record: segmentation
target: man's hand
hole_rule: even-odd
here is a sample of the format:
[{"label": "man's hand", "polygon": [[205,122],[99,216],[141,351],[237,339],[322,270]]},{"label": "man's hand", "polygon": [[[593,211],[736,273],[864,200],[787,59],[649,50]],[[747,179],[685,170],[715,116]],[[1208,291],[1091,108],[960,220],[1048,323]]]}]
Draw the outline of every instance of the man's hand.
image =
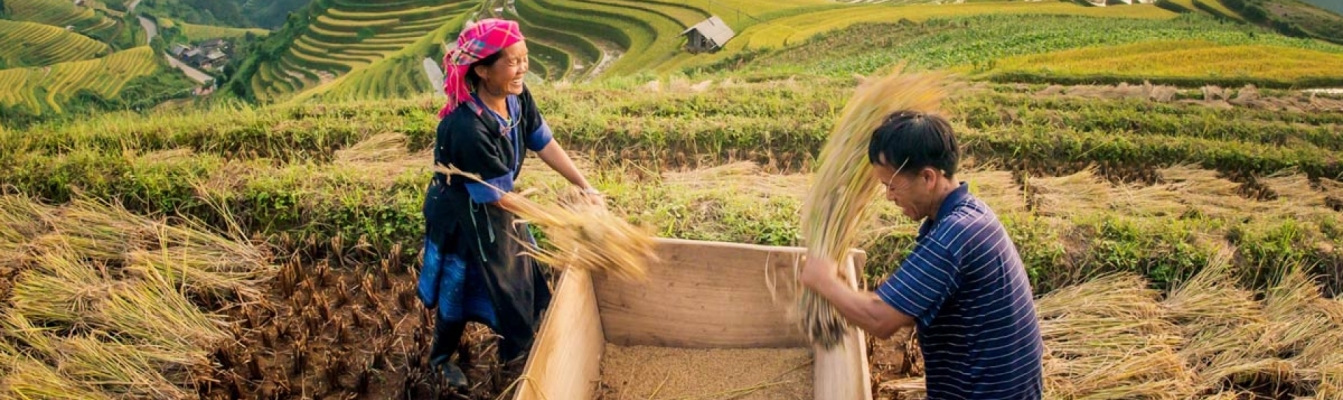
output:
[{"label": "man's hand", "polygon": [[802,284],[811,289],[817,291],[823,286],[832,283],[838,279],[838,264],[823,257],[808,257],[799,278]]},{"label": "man's hand", "polygon": [[856,290],[851,287],[838,276],[838,264],[823,257],[808,257],[798,278],[801,283],[827,300],[851,323],[880,338],[888,338],[902,327],[915,325],[914,319],[897,310],[879,298],[875,293]]}]

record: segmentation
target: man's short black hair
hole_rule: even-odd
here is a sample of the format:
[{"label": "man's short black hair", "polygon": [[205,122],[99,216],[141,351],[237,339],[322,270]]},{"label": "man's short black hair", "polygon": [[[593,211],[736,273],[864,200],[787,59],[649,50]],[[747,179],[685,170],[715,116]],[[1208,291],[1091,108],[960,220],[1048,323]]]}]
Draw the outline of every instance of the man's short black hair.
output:
[{"label": "man's short black hair", "polygon": [[900,169],[902,173],[916,173],[926,167],[930,167],[940,170],[948,178],[953,177],[957,170],[960,154],[954,133],[949,122],[939,115],[913,111],[900,111],[892,114],[876,129],[869,145],[869,159],[871,163]]}]

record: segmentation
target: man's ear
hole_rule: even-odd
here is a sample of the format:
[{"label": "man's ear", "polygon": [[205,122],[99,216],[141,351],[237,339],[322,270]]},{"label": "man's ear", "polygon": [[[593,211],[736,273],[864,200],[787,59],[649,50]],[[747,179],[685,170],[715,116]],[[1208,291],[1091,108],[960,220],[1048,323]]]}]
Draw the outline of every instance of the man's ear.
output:
[{"label": "man's ear", "polygon": [[927,187],[931,189],[935,186],[937,181],[940,174],[937,170],[931,167],[925,167],[919,172],[920,177],[925,179]]}]

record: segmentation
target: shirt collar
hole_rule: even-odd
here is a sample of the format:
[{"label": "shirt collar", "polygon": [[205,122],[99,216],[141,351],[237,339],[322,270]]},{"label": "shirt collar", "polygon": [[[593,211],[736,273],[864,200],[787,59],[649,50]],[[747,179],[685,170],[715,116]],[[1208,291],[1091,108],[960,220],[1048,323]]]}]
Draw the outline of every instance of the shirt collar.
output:
[{"label": "shirt collar", "polygon": [[960,181],[960,185],[946,196],[940,205],[936,215],[924,221],[919,230],[919,238],[921,238],[931,231],[933,226],[936,222],[941,220],[946,216],[957,206],[967,200],[969,196],[968,189],[968,184]]}]

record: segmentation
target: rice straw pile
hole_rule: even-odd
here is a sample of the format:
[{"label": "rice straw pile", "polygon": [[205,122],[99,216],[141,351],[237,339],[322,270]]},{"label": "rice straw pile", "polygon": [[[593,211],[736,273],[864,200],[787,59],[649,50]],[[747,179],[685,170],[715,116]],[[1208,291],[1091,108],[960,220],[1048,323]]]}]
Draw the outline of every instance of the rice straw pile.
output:
[{"label": "rice straw pile", "polygon": [[[893,113],[906,110],[936,112],[948,92],[943,84],[944,76],[939,74],[904,74],[898,66],[889,76],[864,81],[844,109],[819,158],[819,167],[814,177],[814,182],[805,199],[801,227],[809,257],[818,257],[837,262],[857,243],[859,232],[870,213],[869,206],[877,196],[879,182],[871,176],[872,167],[868,159],[868,147],[875,130]],[[828,349],[840,343],[848,329],[847,324],[830,304],[810,290],[803,289],[798,304],[803,332],[814,343]]]},{"label": "rice straw pile", "polygon": [[[542,204],[518,196],[511,211],[526,222],[536,225],[545,233],[551,249],[534,248],[526,253],[538,261],[553,268],[572,269],[601,272],[626,280],[642,280],[646,278],[648,262],[656,259],[654,238],[644,230],[634,226],[612,213],[605,206],[588,203],[574,195],[560,205]],[[479,177],[449,166],[438,165],[434,169],[440,173],[463,176],[484,184]]]},{"label": "rice straw pile", "polygon": [[0,235],[7,248],[20,252],[2,261],[20,271],[0,318],[0,383],[0,398],[98,399],[121,398],[187,399],[197,396],[189,385],[205,379],[211,367],[209,354],[229,338],[228,323],[191,300],[226,297],[246,300],[257,294],[259,283],[269,279],[274,269],[263,250],[247,242],[203,230],[199,225],[173,224],[133,214],[119,206],[79,199],[58,208],[15,196],[0,196],[0,221],[29,219],[30,223],[11,227]]},{"label": "rice straw pile", "polygon": [[1159,293],[1148,288],[1145,280],[1133,274],[1120,274],[1098,278],[1083,284],[1054,291],[1036,302],[1041,331],[1046,347],[1044,369],[1046,398],[1177,398],[1194,393],[1192,373],[1185,366],[1177,351],[1183,340],[1174,330],[1174,326],[1164,319],[1164,310],[1158,302]]}]

